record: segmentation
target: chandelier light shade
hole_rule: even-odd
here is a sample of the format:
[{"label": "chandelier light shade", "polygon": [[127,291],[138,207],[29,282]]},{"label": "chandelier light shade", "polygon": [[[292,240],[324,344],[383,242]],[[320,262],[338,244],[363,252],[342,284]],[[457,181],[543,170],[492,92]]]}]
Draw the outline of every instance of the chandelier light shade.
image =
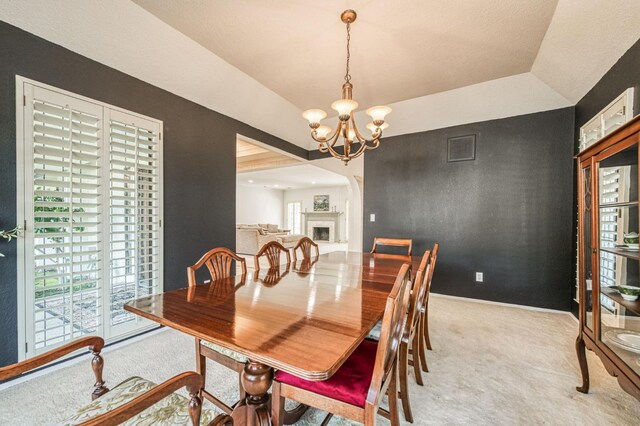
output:
[{"label": "chandelier light shade", "polygon": [[[382,133],[389,125],[385,122],[385,118],[392,110],[387,106],[375,106],[367,109],[365,113],[373,119],[366,127],[371,133],[371,137],[367,140],[357,129],[354,117],[354,112],[358,107],[358,103],[352,99],[353,87],[350,81],[351,77],[349,73],[350,57],[350,26],[356,20],[357,14],[352,10],[346,10],[341,15],[342,22],[346,24],[347,36],[347,46],[346,71],[342,88],[342,97],[331,104],[331,108],[338,113],[338,122],[335,130],[328,126],[321,125],[321,121],[327,117],[327,113],[320,109],[310,109],[303,112],[303,117],[308,120],[312,138],[316,141],[321,152],[328,152],[334,157],[340,159],[346,164],[351,160],[363,154],[365,150],[375,149],[379,146]],[[343,149],[336,149],[336,144],[341,137],[343,141]]]}]

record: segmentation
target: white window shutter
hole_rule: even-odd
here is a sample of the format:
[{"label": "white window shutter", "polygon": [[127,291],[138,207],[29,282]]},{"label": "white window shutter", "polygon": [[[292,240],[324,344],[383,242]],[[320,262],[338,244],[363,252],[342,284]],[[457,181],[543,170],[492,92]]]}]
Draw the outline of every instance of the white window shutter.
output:
[{"label": "white window shutter", "polygon": [[30,259],[33,287],[30,297],[33,311],[32,322],[33,348],[36,353],[81,336],[100,332],[102,320],[101,213],[100,153],[101,147],[101,107],[75,99],[63,99],[44,89],[34,89],[30,102],[32,113],[31,164],[32,170],[29,201],[33,204],[28,217],[33,237],[33,249]]},{"label": "white window shutter", "polygon": [[26,227],[24,238],[19,240],[25,254],[21,272],[19,316],[25,320],[19,333],[24,333],[25,349],[20,358],[28,358],[85,335],[99,335],[109,341],[155,325],[123,310],[123,303],[163,291],[162,214],[162,175],[161,122],[34,82],[24,80],[17,90],[21,100],[21,137],[18,143],[24,167],[19,167],[20,207]]},{"label": "white window shutter", "polygon": [[123,304],[135,299],[157,293],[161,279],[160,226],[160,173],[159,128],[158,124],[125,113],[110,111],[109,116],[109,205],[110,215],[109,232],[111,304],[111,326],[128,329],[130,323],[137,323],[142,319],[121,309]]}]

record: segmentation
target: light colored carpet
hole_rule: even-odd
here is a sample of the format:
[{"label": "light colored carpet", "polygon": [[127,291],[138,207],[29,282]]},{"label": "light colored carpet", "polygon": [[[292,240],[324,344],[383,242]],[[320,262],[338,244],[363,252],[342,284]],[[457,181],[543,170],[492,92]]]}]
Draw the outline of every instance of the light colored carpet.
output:
[{"label": "light colored carpet", "polygon": [[[569,315],[534,311],[434,296],[431,302],[431,319],[433,351],[428,352],[430,373],[424,375],[425,387],[412,384],[410,391],[416,425],[462,424],[511,425],[517,424],[588,425],[637,425],[640,418],[640,403],[619,388],[615,379],[608,375],[597,358],[589,353],[591,380],[591,394],[583,395],[574,390],[581,381],[573,345],[578,325]],[[0,391],[0,425],[36,425],[56,423],[88,401],[92,380],[91,370],[87,362],[82,362]],[[105,376],[108,385],[113,386],[131,375],[138,375],[158,383],[182,371],[195,369],[194,346],[192,338],[172,330],[168,330],[105,353]],[[237,380],[233,373],[210,363],[207,383],[230,401],[234,399]],[[318,425],[323,415],[320,411],[310,411],[302,418],[301,425]],[[341,419],[334,418],[331,425],[351,424]],[[380,424],[388,424],[387,420],[381,419]]]}]

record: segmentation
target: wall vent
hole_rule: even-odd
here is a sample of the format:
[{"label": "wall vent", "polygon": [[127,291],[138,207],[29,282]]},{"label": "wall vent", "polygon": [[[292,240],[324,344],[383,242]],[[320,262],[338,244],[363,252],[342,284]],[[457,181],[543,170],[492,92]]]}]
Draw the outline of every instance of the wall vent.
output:
[{"label": "wall vent", "polygon": [[447,140],[448,144],[448,151],[447,162],[471,161],[476,159],[475,158],[476,134],[469,135],[450,138]]}]

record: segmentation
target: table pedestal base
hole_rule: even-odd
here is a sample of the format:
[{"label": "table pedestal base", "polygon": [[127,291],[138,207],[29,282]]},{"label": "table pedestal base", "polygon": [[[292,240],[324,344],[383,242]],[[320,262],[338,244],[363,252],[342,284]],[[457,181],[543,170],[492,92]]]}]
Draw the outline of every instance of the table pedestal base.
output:
[{"label": "table pedestal base", "polygon": [[274,372],[273,368],[261,363],[255,361],[249,360],[245,365],[243,372],[241,374],[241,383],[247,395],[245,400],[240,402],[234,409],[231,415],[234,426],[267,426],[271,425],[271,404],[270,395],[268,392],[273,382]]}]

